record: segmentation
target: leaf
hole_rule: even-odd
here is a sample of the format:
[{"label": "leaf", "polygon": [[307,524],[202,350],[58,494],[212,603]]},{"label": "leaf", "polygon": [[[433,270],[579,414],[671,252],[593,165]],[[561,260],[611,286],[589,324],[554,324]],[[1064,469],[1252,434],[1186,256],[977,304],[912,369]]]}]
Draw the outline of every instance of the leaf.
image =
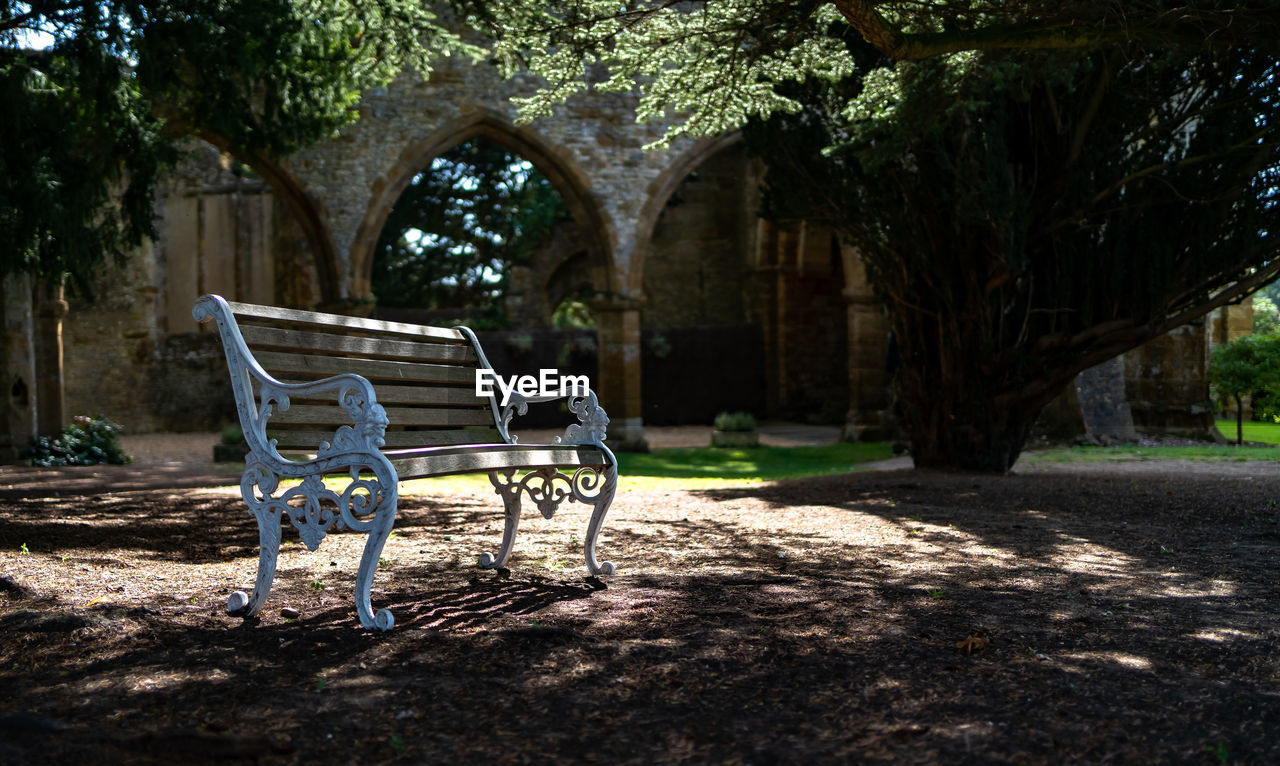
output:
[{"label": "leaf", "polygon": [[984,651],[990,641],[986,636],[984,631],[971,631],[967,637],[956,644],[957,648],[967,655],[971,655],[975,652]]}]

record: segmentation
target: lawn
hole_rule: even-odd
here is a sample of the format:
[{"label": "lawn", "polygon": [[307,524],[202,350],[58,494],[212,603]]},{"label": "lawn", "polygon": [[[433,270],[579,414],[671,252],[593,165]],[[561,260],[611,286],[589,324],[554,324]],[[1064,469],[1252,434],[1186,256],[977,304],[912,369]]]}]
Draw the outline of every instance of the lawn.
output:
[{"label": "lawn", "polygon": [[[882,442],[868,443],[842,443],[819,446],[785,447],[764,446],[747,449],[733,449],[709,447],[661,449],[648,453],[621,453],[617,454],[621,488],[688,490],[752,484],[779,479],[847,473],[858,469],[859,465],[892,457],[890,444]],[[408,481],[406,491],[440,489],[447,487],[489,487],[487,475],[475,474]]]},{"label": "lawn", "polygon": [[1260,447],[1206,444],[1193,446],[1160,446],[1154,447],[1130,445],[1111,447],[1074,447],[1043,450],[1024,453],[1019,460],[1019,465],[1034,465],[1040,463],[1088,463],[1171,460],[1215,461],[1226,462],[1267,461],[1274,462],[1280,460],[1280,451],[1272,447]]},{"label": "lawn", "polygon": [[[1244,421],[1243,426],[1243,437],[1245,442],[1253,442],[1258,443],[1280,445],[1280,423],[1267,422]],[[1237,426],[1235,420],[1225,419],[1220,419],[1215,421],[1218,430],[1230,440],[1235,441]]]}]

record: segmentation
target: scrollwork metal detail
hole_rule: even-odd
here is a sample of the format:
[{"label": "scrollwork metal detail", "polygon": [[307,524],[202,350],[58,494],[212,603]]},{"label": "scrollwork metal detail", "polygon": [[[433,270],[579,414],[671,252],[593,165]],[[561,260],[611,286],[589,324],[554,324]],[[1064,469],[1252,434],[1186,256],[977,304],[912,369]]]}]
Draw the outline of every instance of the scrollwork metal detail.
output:
[{"label": "scrollwork metal detail", "polygon": [[317,457],[324,457],[335,454],[350,452],[367,452],[376,451],[385,444],[385,434],[389,421],[384,407],[366,396],[364,392],[354,388],[343,388],[338,399],[353,421],[353,426],[342,426],[338,428],[332,440],[323,442],[319,446]]},{"label": "scrollwork metal detail", "polygon": [[515,470],[489,472],[489,479],[503,500],[506,518],[503,542],[498,554],[484,553],[479,560],[479,567],[489,569],[504,566],[512,552],[521,514],[521,494],[527,495],[545,518],[551,519],[565,499],[594,506],[584,545],[584,554],[589,571],[594,575],[614,573],[612,561],[598,562],[595,553],[596,542],[605,516],[616,492],[617,470],[612,454],[608,453],[609,463],[602,467],[579,466],[570,476],[552,467],[538,468],[517,479]]},{"label": "scrollwork metal detail", "polygon": [[610,421],[604,409],[599,406],[595,393],[591,391],[582,396],[573,396],[569,398],[568,409],[577,415],[580,423],[567,426],[564,436],[555,438],[555,443],[572,444],[587,444],[604,445],[607,428]]},{"label": "scrollwork metal detail", "polygon": [[356,582],[356,605],[362,624],[385,631],[394,625],[394,619],[386,609],[374,614],[369,601],[372,580],[380,553],[393,523],[398,497],[393,471],[388,482],[385,469],[374,459],[349,467],[349,480],[340,493],[328,488],[319,472],[305,475],[299,484],[280,491],[280,476],[262,456],[250,452],[241,482],[242,496],[258,523],[260,534],[259,570],[252,597],[238,591],[228,600],[228,611],[234,614],[252,615],[262,607],[273,583],[283,521],[286,516],[310,551],[317,550],[324,537],[333,529],[349,529],[369,533]]}]

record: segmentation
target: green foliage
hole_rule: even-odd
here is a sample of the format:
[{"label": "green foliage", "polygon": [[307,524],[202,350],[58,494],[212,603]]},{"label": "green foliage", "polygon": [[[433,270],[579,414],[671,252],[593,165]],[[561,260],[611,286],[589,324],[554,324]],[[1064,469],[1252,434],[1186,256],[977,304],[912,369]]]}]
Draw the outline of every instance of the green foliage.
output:
[{"label": "green foliage", "polygon": [[133,460],[124,454],[118,442],[121,426],[104,417],[76,416],[70,425],[66,426],[58,437],[36,437],[28,455],[33,466],[78,466],[109,464],[126,464]]},{"label": "green foliage", "polygon": [[1280,308],[1277,304],[1277,299],[1280,295],[1280,283],[1274,282],[1253,295],[1253,321],[1252,330],[1255,335],[1280,335]]},{"label": "green foliage", "polygon": [[464,143],[435,159],[429,168],[415,177],[394,205],[377,244],[372,286],[381,306],[466,309],[468,314],[500,318],[510,266],[527,261],[556,226],[570,217],[564,202],[548,180],[529,163],[498,144],[479,140]]},{"label": "green foliage", "polygon": [[595,329],[596,324],[594,316],[585,301],[578,298],[571,297],[562,300],[552,313],[551,320],[552,327],[556,329]]},{"label": "green foliage", "polygon": [[[836,84],[811,83],[803,97],[810,110],[747,129],[748,142],[768,157],[771,215],[826,217],[861,254],[871,283],[886,303],[902,360],[897,395],[917,463],[1002,471],[1013,465],[1036,413],[1078,373],[1250,291],[1280,268],[1270,233],[1280,230],[1280,208],[1273,203],[1280,174],[1280,121],[1272,105],[1279,68],[1273,59],[1245,52],[1222,56],[1193,51],[1101,49],[1083,52],[957,54],[876,70],[865,78]],[[814,145],[830,147],[823,156],[807,150]]]},{"label": "green foliage", "polygon": [[221,429],[220,434],[220,442],[223,444],[237,445],[244,441],[244,434],[241,428],[238,424],[232,424]]},{"label": "green foliage", "polygon": [[1016,459],[1038,412],[1079,372],[1248,293],[1280,272],[1271,233],[1279,230],[1280,124],[1275,104],[1277,21],[1272,3],[1205,0],[1175,15],[1165,3],[878,2],[833,4],[815,1],[620,5],[601,0],[548,4],[526,0],[466,3],[477,26],[498,37],[497,55],[510,65],[523,62],[547,80],[546,90],[522,105],[531,117],[578,91],[639,88],[638,118],[662,118],[667,140],[682,132],[714,133],[747,124],[748,143],[768,160],[772,215],[828,220],[862,255],[872,284],[887,305],[902,361],[897,397],[916,463],[1006,472]]},{"label": "green foliage", "polygon": [[636,109],[637,120],[664,120],[671,111],[680,113],[683,119],[672,121],[659,144],[685,133],[712,135],[739,127],[749,118],[779,111],[797,112],[800,103],[774,87],[776,83],[802,80],[811,75],[838,78],[853,73],[841,41],[821,33],[839,20],[839,13],[829,4],[813,2],[780,3],[773,0],[737,0],[731,3],[665,3],[621,5],[610,0],[578,0],[572,3],[546,3],[539,0],[508,0],[463,2],[457,4],[472,10],[469,21],[495,41],[494,53],[509,74],[525,68],[545,80],[546,86],[534,96],[516,100],[525,121],[550,113],[557,104],[584,90],[641,94]]},{"label": "green foliage", "polygon": [[23,51],[0,47],[0,134],[0,240],[6,244],[0,260],[0,277],[21,271],[58,282],[67,273],[86,275],[106,257],[120,258],[153,232],[151,203],[157,173],[174,155],[161,134],[161,123],[149,113],[136,81],[106,45],[95,39],[74,39],[46,51]]},{"label": "green foliage", "polygon": [[1213,349],[1208,369],[1208,381],[1215,399],[1224,407],[1234,404],[1237,412],[1237,442],[1243,442],[1242,413],[1242,397],[1254,395],[1259,405],[1280,394],[1280,337],[1249,335]]},{"label": "green foliage", "polygon": [[743,479],[766,480],[844,473],[855,470],[858,463],[892,458],[890,444],[862,442],[858,443],[842,443],[824,446],[732,448],[705,447],[655,450],[651,453],[618,453],[619,473],[630,481],[650,477],[674,478],[684,481],[699,479],[739,480]]},{"label": "green foliage", "polygon": [[[1013,3],[1002,0],[976,0],[960,3],[878,0],[874,2],[826,2],[822,0],[622,3],[600,0],[548,3],[543,0],[452,0],[457,11],[495,43],[493,53],[508,73],[529,70],[546,83],[535,96],[518,100],[523,120],[535,119],[582,91],[638,93],[636,119],[660,121],[658,145],[684,133],[713,135],[736,129],[750,120],[808,108],[789,86],[812,79],[835,81],[896,60],[923,59],[968,51],[1091,49],[1110,44],[1147,44],[1155,48],[1183,47],[1214,52],[1248,49],[1276,52],[1280,24],[1270,0],[1192,0],[1174,13],[1167,3],[1142,0]],[[851,47],[875,52],[869,62],[849,53]]]},{"label": "green foliage", "polygon": [[279,156],[331,134],[357,116],[354,106],[362,90],[384,84],[408,66],[426,74],[430,55],[474,51],[436,21],[432,13],[413,0],[114,0],[110,2],[55,1],[5,4],[0,8],[0,133],[0,237],[7,247],[0,261],[0,277],[20,271],[58,282],[68,273],[83,286],[106,257],[120,258],[153,232],[153,199],[158,173],[178,156],[172,142],[190,132],[231,150],[251,166],[265,155]]},{"label": "green foliage", "polygon": [[756,418],[750,413],[744,412],[729,412],[725,411],[717,414],[714,419],[714,429],[722,431],[735,431],[742,432],[755,430],[757,426]]}]

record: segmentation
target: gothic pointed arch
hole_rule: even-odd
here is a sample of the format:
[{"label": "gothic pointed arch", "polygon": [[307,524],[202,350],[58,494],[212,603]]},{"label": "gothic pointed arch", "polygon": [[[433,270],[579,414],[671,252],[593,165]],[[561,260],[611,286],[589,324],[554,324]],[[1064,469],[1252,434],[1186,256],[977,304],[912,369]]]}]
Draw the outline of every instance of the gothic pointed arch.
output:
[{"label": "gothic pointed arch", "polygon": [[308,249],[314,259],[321,306],[335,304],[341,300],[339,281],[339,258],[327,217],[319,201],[307,189],[303,183],[288,167],[263,153],[248,156],[233,149],[230,142],[215,134],[201,132],[198,138],[235,157],[246,164],[263,179],[284,204],[301,230]]},{"label": "gothic pointed arch", "polygon": [[621,287],[621,277],[614,265],[611,228],[601,207],[589,190],[589,182],[565,152],[558,151],[531,129],[512,125],[501,115],[485,109],[475,109],[442,126],[426,137],[405,148],[395,164],[374,185],[369,203],[351,247],[352,278],[352,297],[357,299],[371,296],[371,278],[376,245],[392,207],[413,178],[427,168],[436,157],[465,142],[479,138],[501,145],[529,161],[552,185],[563,199],[574,221],[582,231],[592,269],[592,282],[600,292],[617,292]]},{"label": "gothic pointed arch", "polygon": [[700,139],[684,152],[648,185],[640,212],[637,219],[634,241],[626,282],[627,290],[639,295],[643,290],[644,263],[659,218],[668,201],[688,175],[709,158],[723,150],[741,143],[743,134],[736,131],[719,137]]}]

